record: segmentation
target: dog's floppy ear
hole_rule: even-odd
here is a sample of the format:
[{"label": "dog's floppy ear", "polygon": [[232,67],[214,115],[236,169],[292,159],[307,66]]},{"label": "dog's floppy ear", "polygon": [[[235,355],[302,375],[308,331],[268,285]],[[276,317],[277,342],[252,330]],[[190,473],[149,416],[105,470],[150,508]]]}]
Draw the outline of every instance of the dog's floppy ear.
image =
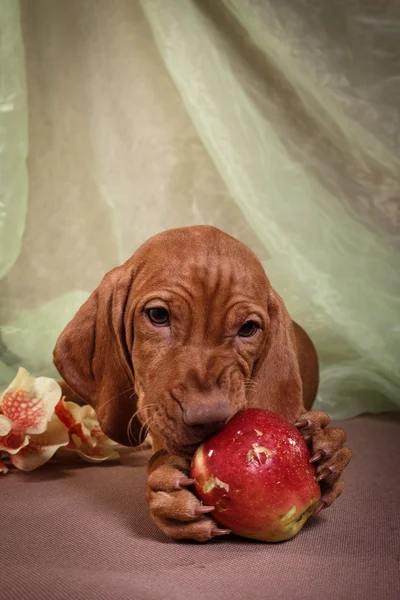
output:
[{"label": "dog's floppy ear", "polygon": [[277,413],[292,422],[303,412],[302,383],[295,345],[296,343],[292,322],[281,297],[270,287],[268,306],[270,321],[267,340],[261,356],[256,363],[253,371],[252,378],[256,383],[249,397],[249,404],[267,409]]},{"label": "dog's floppy ear", "polygon": [[125,267],[117,267],[105,275],[101,283],[79,310],[58,338],[53,355],[55,365],[60,374],[70,388],[87,403],[93,406],[103,432],[113,440],[125,445],[135,445],[139,443],[140,424],[137,418],[131,419],[136,410],[137,399],[134,388],[134,374],[126,342],[124,319],[126,306],[132,282],[132,273]]}]

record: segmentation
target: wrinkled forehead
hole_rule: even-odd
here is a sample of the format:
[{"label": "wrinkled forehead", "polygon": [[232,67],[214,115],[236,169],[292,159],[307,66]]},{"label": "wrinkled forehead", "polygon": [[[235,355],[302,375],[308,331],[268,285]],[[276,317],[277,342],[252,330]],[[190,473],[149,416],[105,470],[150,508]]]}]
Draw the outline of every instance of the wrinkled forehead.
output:
[{"label": "wrinkled forehead", "polygon": [[237,240],[213,228],[198,231],[194,228],[181,229],[159,235],[145,243],[133,256],[134,280],[135,295],[139,296],[165,289],[180,291],[202,300],[220,295],[221,301],[225,301],[234,296],[265,305],[268,292],[268,282],[261,264],[249,248]]}]

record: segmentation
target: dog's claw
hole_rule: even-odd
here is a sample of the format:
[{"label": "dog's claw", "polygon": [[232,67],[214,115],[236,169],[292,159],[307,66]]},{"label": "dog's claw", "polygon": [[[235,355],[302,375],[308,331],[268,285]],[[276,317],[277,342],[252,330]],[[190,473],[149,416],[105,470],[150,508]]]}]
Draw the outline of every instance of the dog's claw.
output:
[{"label": "dog's claw", "polygon": [[196,480],[192,478],[188,478],[184,477],[186,478],[181,478],[178,483],[178,488],[181,487],[186,487],[192,485],[195,481]]},{"label": "dog's claw", "polygon": [[326,457],[326,452],[323,450],[318,450],[315,455],[314,455],[309,459],[309,463],[313,463],[317,462],[323,458]]},{"label": "dog's claw", "polygon": [[215,510],[215,507],[213,506],[207,506],[199,505],[195,507],[194,511],[195,515],[200,515],[211,512],[211,511]]},{"label": "dog's claw", "polygon": [[211,535],[214,536],[219,536],[226,535],[231,533],[231,530],[227,529],[223,529],[213,528],[211,531]]},{"label": "dog's claw", "polygon": [[331,473],[332,472],[328,469],[324,469],[321,473],[322,474],[318,475],[317,480],[318,482],[323,481],[321,480],[328,478]]},{"label": "dog's claw", "polygon": [[326,501],[320,500],[318,505],[313,514],[313,516],[315,516],[320,512],[327,507],[327,503],[325,502]]},{"label": "dog's claw", "polygon": [[295,425],[305,441],[310,452],[308,459],[309,464],[313,465],[314,479],[321,489],[321,497],[314,507],[313,514],[318,515],[318,513],[327,508],[338,498],[343,491],[344,486],[343,473],[351,458],[351,450],[344,444],[346,440],[346,434],[342,429],[335,427],[328,427],[330,420],[330,416],[321,411],[309,411],[298,414],[295,420]]}]

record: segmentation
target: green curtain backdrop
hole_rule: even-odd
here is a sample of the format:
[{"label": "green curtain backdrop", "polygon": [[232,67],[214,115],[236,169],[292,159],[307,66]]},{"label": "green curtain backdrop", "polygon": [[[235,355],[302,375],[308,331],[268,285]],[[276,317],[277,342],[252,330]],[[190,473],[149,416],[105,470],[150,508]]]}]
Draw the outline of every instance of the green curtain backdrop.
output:
[{"label": "green curtain backdrop", "polygon": [[51,358],[56,337],[105,272],[126,259],[146,238],[166,228],[202,223],[214,224],[248,244],[260,258],[271,281],[283,297],[293,317],[308,329],[317,346],[321,361],[321,384],[317,405],[337,418],[400,407],[400,176],[400,76],[400,5],[396,3],[369,3],[364,0],[153,0],[21,0],[1,0],[0,23],[0,384],[6,385],[21,364],[36,375],[56,376]]}]

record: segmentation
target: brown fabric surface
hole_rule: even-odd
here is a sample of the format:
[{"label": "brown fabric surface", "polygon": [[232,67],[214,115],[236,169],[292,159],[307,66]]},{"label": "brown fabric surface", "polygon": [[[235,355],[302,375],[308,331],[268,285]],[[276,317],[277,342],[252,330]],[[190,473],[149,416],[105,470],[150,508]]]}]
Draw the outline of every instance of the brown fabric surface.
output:
[{"label": "brown fabric surface", "polygon": [[54,460],[32,474],[13,471],[0,480],[1,531],[0,542],[1,571],[0,598],[7,600],[84,598],[88,600],[156,600],[160,599],[215,600],[320,599],[324,600],[393,599],[400,598],[400,523],[399,518],[400,472],[398,461],[400,446],[400,418],[388,415],[377,417],[364,416],[340,424],[346,429],[354,457],[345,474],[346,488],[342,497],[329,509],[313,520],[291,541],[274,545],[255,542],[233,537],[200,544],[193,542],[174,542],[165,538],[148,517],[145,499],[145,454],[130,451],[120,464],[101,466],[83,464],[74,458]]}]

